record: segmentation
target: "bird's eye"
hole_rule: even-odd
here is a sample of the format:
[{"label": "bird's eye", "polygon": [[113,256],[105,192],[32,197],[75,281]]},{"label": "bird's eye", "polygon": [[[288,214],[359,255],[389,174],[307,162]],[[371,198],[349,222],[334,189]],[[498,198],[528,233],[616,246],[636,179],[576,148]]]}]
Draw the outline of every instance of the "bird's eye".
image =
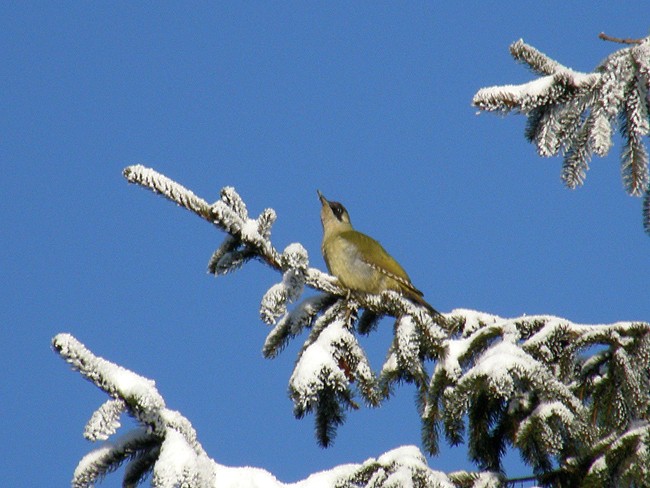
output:
[{"label": "bird's eye", "polygon": [[345,210],[341,204],[337,202],[331,202],[330,206],[335,216],[338,220],[341,220]]}]

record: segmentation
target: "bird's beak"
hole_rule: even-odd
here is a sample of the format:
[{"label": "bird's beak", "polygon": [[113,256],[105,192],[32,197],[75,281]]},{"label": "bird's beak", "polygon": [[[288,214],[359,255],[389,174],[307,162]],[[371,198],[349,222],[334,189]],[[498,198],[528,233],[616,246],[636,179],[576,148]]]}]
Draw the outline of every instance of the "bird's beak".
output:
[{"label": "bird's beak", "polygon": [[329,205],[329,203],[328,201],[318,189],[317,192],[319,198],[322,205],[323,206]]}]

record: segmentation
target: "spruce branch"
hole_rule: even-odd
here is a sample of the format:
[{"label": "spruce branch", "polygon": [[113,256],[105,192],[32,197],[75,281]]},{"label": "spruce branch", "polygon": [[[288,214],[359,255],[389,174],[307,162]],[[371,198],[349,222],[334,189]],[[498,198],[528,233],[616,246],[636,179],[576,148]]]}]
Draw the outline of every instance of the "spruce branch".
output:
[{"label": "spruce branch", "polygon": [[[290,392],[296,416],[301,417],[314,411],[319,443],[329,445],[337,427],[343,422],[345,410],[358,408],[352,398],[355,389],[368,405],[375,406],[385,397],[392,383],[403,381],[416,383],[422,393],[426,390],[427,376],[424,362],[435,357],[441,348],[440,343],[447,335],[443,316],[433,316],[426,310],[395,292],[388,291],[379,295],[368,295],[344,289],[334,277],[309,266],[308,252],[299,244],[293,243],[280,252],[271,243],[271,227],[277,218],[273,209],[265,209],[257,219],[250,218],[246,204],[233,187],[226,187],[221,190],[221,198],[211,205],[181,185],[149,168],[137,165],[125,168],[124,174],[128,181],[145,187],[188,209],[227,233],[226,238],[208,261],[208,272],[217,275],[228,274],[255,258],[283,275],[281,281],[271,286],[261,299],[260,316],[263,322],[273,326],[263,346],[264,357],[274,358],[286,345],[289,340],[298,336],[302,330],[311,328],[311,332],[300,353],[292,378],[296,377],[308,349],[328,327],[342,335],[325,347],[329,358],[319,362],[319,370],[311,372],[309,378],[310,392],[290,381]],[[356,341],[356,333],[367,334],[380,316],[396,316],[395,340],[391,350],[397,354],[399,371],[385,375],[378,381],[364,353]],[[299,301],[306,286],[322,293],[321,298]]]},{"label": "spruce branch", "polygon": [[154,192],[162,195],[181,206],[195,213],[206,220],[211,221],[210,205],[204,200],[198,197],[189,190],[185,188],[181,185],[150,168],[140,165],[133,165],[124,169],[123,174],[129,183],[133,183],[149,189]]},{"label": "spruce branch", "polygon": [[[54,350],[76,370],[111,397],[93,416],[91,423],[113,425],[122,410],[138,422],[139,426],[91,451],[81,459],[73,475],[72,484],[73,488],[91,488],[126,462],[122,487],[134,487],[144,483],[149,476],[153,487],[160,488],[182,487],[212,488],[217,487],[236,488],[301,488],[331,486],[350,486],[370,488],[396,488],[401,483],[416,487],[454,487],[446,474],[428,468],[423,454],[414,446],[405,446],[386,453],[374,460],[369,460],[362,464],[346,464],[328,471],[312,474],[308,479],[292,483],[281,483],[270,473],[258,468],[224,466],[209,458],[197,440],[195,432],[189,421],[178,413],[167,409],[153,382],[94,354],[70,334],[58,334],[52,341]],[[116,432],[104,430],[104,434],[88,437],[93,441],[112,437]],[[386,471],[387,477],[380,483],[371,475],[379,469]],[[337,409],[336,401],[329,406]]]},{"label": "spruce branch", "polygon": [[[318,443],[329,446],[348,411],[358,409],[357,395],[370,406],[388,397],[397,383],[413,383],[417,389],[417,407],[422,419],[423,443],[429,453],[436,454],[442,433],[452,445],[462,442],[467,434],[470,456],[486,472],[458,474],[456,486],[496,486],[506,480],[486,474],[500,471],[504,451],[511,446],[520,450],[541,484],[566,483],[582,479],[602,455],[613,455],[623,463],[647,462],[633,440],[614,442],[650,420],[650,324],[627,322],[604,325],[581,325],[553,316],[529,316],[506,318],[459,308],[440,319],[391,290],[378,295],[359,294],[342,288],[336,279],[310,266],[306,249],[295,243],[278,252],[269,240],[275,213],[269,208],[257,219],[251,219],[243,201],[231,187],[222,190],[221,198],[206,211],[199,198],[146,168],[132,167],[129,174],[142,174],[139,180],[189,209],[199,209],[199,214],[229,234],[210,260],[211,270],[227,272],[251,259],[258,259],[282,275],[281,281],[271,286],[262,299],[261,316],[272,328],[263,347],[265,357],[275,357],[291,339],[307,333],[288,386],[297,418],[313,413]],[[609,120],[619,114],[612,106],[626,107],[626,134],[645,134],[649,125],[641,94],[647,94],[646,72],[639,51],[634,54],[639,69],[629,69],[625,52],[608,58],[634,90],[615,91],[617,77],[606,73],[576,74],[523,44],[516,47],[517,56],[537,71],[550,74],[519,92],[514,86],[504,90],[531,114],[527,135],[550,152],[564,150],[567,185],[581,183],[590,154],[607,151],[611,139]],[[378,378],[374,373],[357,337],[372,331],[382,315],[395,317],[393,339]],[[93,428],[99,435],[111,435],[120,405],[109,403],[97,417],[100,428]],[[628,479],[639,480],[645,471],[625,469],[618,463],[601,476],[616,477],[622,471]],[[639,156],[631,156],[630,178],[639,179]],[[107,391],[130,407],[129,398],[107,387]],[[320,294],[302,299],[304,287],[314,288]],[[605,86],[612,87],[606,98],[594,88]],[[143,465],[152,466],[151,456],[139,455]],[[504,106],[496,89],[493,108]]]},{"label": "spruce branch", "polygon": [[[432,455],[438,452],[439,435],[442,428],[451,445],[462,442],[468,424],[470,454],[478,465],[490,470],[499,470],[503,452],[509,446],[517,447],[540,481],[552,476],[554,467],[560,465],[559,476],[572,476],[576,469],[574,459],[581,459],[582,477],[597,458],[607,452],[613,441],[609,437],[612,432],[628,432],[648,423],[650,412],[650,323],[622,322],[606,325],[582,325],[552,316],[529,316],[507,319],[467,310],[453,310],[447,320],[454,335],[443,342],[445,346],[432,375],[422,411],[424,445]],[[635,452],[627,457],[629,463],[640,462],[649,469],[642,452]]]},{"label": "spruce branch", "polygon": [[[388,487],[400,488],[406,486],[414,488],[454,488],[458,486],[444,473],[433,471],[427,466],[426,461],[418,449],[413,446],[405,446],[389,452],[376,459],[370,459],[366,461],[351,474],[337,483],[334,488],[369,487]],[[405,480],[411,480],[410,484],[406,485]]]},{"label": "spruce branch", "polygon": [[617,129],[623,140],[623,150],[621,154],[621,171],[624,187],[630,195],[639,196],[645,193],[648,186],[648,151],[646,145],[650,129],[650,100],[648,93],[650,86],[650,37],[636,40],[614,38],[601,34],[602,39],[624,43],[628,46],[610,55],[590,73],[581,73],[562,65],[520,39],[510,46],[510,52],[516,61],[526,64],[539,78],[524,84],[495,86],[481,89],[474,95],[472,103],[482,111],[519,112],[527,117],[525,138],[535,144],[541,157],[563,156],[561,177],[566,186],[572,189],[583,185],[592,155],[607,156],[613,144],[612,135]]},{"label": "spruce branch", "polygon": [[[197,196],[188,189],[150,168],[138,164],[124,169],[123,173],[128,182],[139,185],[163,196],[203,218],[228,234],[222,246],[214,253],[209,262],[209,271],[214,274],[222,274],[232,271],[251,258],[258,258],[277,271],[286,271],[281,258],[282,256],[270,243],[270,230],[277,217],[272,209],[265,209],[257,219],[247,218],[246,206],[232,186],[224,188],[221,193],[221,199],[212,204]],[[305,284],[320,291],[345,297],[346,293],[336,282],[334,278],[314,268],[306,268],[305,273]]]},{"label": "spruce branch", "polygon": [[510,53],[516,61],[526,64],[534,72],[541,75],[551,75],[559,71],[565,71],[568,69],[535,48],[525,43],[522,38],[520,39],[510,46]]},{"label": "spruce branch", "polygon": [[642,212],[643,226],[646,233],[650,235],[650,185],[646,188],[643,199]]},{"label": "spruce branch", "polygon": [[[124,462],[128,462],[124,483],[128,487],[140,481],[153,471],[153,486],[159,487],[179,485],[186,480],[184,472],[192,471],[192,486],[203,487],[212,486],[214,474],[211,462],[196,438],[196,434],[189,421],[177,413],[166,408],[164,400],[155,387],[154,382],[95,355],[70,334],[58,334],[52,341],[53,349],[76,370],[112,398],[98,409],[87,426],[85,436],[91,440],[105,439],[114,434],[122,412],[126,412],[142,426],[112,443],[100,447],[91,452],[80,461],[73,478],[73,487],[89,487],[109,473],[115,470]],[[184,456],[176,457],[179,451],[184,451]]]},{"label": "spruce branch", "polygon": [[[150,168],[139,165],[133,165],[124,169],[123,173],[128,182],[141,186],[163,196],[203,218],[228,234],[224,242],[215,252],[209,260],[208,271],[214,274],[224,274],[234,270],[250,259],[257,258],[275,270],[283,273],[294,267],[292,259],[287,259],[287,251],[291,253],[296,250],[288,246],[284,254],[279,252],[270,241],[271,227],[277,218],[273,209],[265,209],[256,220],[249,218],[245,204],[233,187],[224,187],[221,192],[221,198],[212,204],[197,196],[187,188]],[[406,299],[395,293],[378,295],[355,294],[354,298],[362,308],[372,310],[376,313],[397,316],[407,314],[420,315],[426,313]],[[304,285],[318,291],[346,298],[350,296],[350,291],[342,287],[335,278],[313,267],[309,267],[308,262],[301,264],[304,277]],[[442,317],[434,317],[440,322]]]}]

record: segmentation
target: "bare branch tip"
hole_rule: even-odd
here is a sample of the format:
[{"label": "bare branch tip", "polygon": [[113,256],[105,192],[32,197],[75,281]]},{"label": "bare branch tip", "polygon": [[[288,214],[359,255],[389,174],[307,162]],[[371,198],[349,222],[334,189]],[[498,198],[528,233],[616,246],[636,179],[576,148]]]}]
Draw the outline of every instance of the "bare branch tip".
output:
[{"label": "bare branch tip", "polygon": [[617,43],[631,45],[641,44],[643,41],[643,39],[621,38],[614,37],[608,35],[603,32],[599,32],[598,38],[604,41],[614,42]]}]

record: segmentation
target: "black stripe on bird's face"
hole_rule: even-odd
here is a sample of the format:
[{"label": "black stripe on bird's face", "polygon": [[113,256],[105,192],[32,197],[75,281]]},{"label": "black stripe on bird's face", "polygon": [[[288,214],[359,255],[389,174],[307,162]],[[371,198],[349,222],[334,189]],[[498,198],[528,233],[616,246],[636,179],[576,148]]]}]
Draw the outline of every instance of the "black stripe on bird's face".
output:
[{"label": "black stripe on bird's face", "polygon": [[341,203],[333,201],[329,201],[328,203],[334,215],[339,221],[344,222],[349,222],[349,217],[346,209]]}]

